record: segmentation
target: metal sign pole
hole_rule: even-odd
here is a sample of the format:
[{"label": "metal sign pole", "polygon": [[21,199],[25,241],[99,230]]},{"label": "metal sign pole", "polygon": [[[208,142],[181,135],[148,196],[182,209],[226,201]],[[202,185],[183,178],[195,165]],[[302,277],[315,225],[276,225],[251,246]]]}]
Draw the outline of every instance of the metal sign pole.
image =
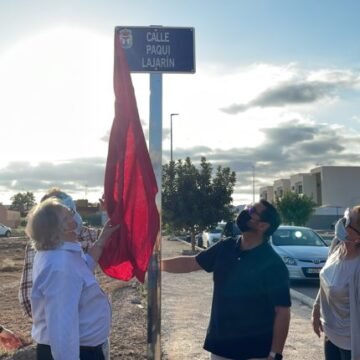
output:
[{"label": "metal sign pole", "polygon": [[194,28],[152,26],[148,27],[117,26],[116,30],[122,45],[131,72],[150,73],[150,107],[149,140],[149,151],[159,191],[156,197],[156,203],[160,217],[160,230],[158,234],[148,269],[148,333],[147,340],[149,360],[161,360],[160,330],[161,318],[161,275],[160,271],[161,249],[161,199],[162,177],[162,73],[195,73],[195,55]]},{"label": "metal sign pole", "polygon": [[158,193],[156,197],[156,204],[159,212],[160,220],[160,228],[154,248],[153,254],[151,258],[148,273],[148,325],[147,348],[147,358],[150,360],[161,360],[161,274],[160,270],[161,250],[161,199],[162,177],[162,73],[150,73],[150,111],[149,134],[149,151],[158,187]]}]

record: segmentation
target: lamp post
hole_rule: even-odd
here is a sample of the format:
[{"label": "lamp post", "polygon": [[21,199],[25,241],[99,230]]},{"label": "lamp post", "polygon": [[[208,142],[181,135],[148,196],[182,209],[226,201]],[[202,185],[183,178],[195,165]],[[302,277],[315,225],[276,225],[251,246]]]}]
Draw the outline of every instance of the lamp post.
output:
[{"label": "lamp post", "polygon": [[173,129],[172,131],[173,127],[172,125],[173,121],[172,123],[173,116],[177,116],[180,114],[176,113],[171,113],[170,116],[170,161],[173,161]]}]

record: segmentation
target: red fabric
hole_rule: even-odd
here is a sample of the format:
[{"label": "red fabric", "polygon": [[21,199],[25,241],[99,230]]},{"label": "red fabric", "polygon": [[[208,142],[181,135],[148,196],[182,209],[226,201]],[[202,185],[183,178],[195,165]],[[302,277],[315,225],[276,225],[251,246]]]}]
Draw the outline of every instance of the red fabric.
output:
[{"label": "red fabric", "polygon": [[110,135],[108,154],[105,175],[105,202],[108,214],[113,224],[121,224],[120,229],[113,234],[100,259],[99,263],[103,271],[109,276],[126,281],[135,276],[139,281],[143,282],[148,265],[159,230],[159,216],[155,201],[155,197],[158,190],[155,177],[139,117],[135,95],[125,55],[116,32],[115,33],[114,85],[115,97],[115,116]]}]

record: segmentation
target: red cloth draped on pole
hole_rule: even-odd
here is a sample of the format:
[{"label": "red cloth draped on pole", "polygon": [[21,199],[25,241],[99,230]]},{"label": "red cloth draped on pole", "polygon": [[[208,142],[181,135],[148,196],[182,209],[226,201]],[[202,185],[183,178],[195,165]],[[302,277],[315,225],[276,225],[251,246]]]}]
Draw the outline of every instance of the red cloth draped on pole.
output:
[{"label": "red cloth draped on pole", "polygon": [[144,282],[145,275],[159,230],[159,215],[155,201],[155,197],[158,190],[156,180],[149,155],[138,112],[134,90],[126,58],[120,42],[119,36],[115,30],[114,64],[115,117],[111,129],[105,175],[105,201],[107,212],[113,224],[120,224],[120,229],[113,234],[100,259],[99,263],[103,271],[109,276],[126,281],[135,276],[139,281]]}]

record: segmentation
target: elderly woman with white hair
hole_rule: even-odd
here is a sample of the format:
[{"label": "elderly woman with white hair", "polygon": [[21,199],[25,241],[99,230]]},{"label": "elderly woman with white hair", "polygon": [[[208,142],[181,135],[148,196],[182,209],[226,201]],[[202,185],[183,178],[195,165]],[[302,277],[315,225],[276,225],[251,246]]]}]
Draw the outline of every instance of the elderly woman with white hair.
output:
[{"label": "elderly woman with white hair", "polygon": [[335,229],[335,235],[329,257],[320,273],[320,290],[313,306],[312,319],[312,323],[314,331],[319,337],[322,331],[325,336],[324,344],[325,360],[360,360],[360,206],[355,206],[345,212],[344,217],[337,222]]},{"label": "elderly woman with white hair", "polygon": [[[29,216],[26,232],[31,239],[36,252],[33,270],[33,284],[31,300],[33,320],[32,336],[37,343],[37,360],[44,360],[52,359],[57,360],[104,360],[102,346],[109,336],[111,321],[111,308],[107,297],[100,287],[85,256],[77,239],[77,219],[72,210],[55,198],[49,198],[32,209]],[[96,244],[101,250],[118,226],[114,226],[108,221],[105,225]]]}]

